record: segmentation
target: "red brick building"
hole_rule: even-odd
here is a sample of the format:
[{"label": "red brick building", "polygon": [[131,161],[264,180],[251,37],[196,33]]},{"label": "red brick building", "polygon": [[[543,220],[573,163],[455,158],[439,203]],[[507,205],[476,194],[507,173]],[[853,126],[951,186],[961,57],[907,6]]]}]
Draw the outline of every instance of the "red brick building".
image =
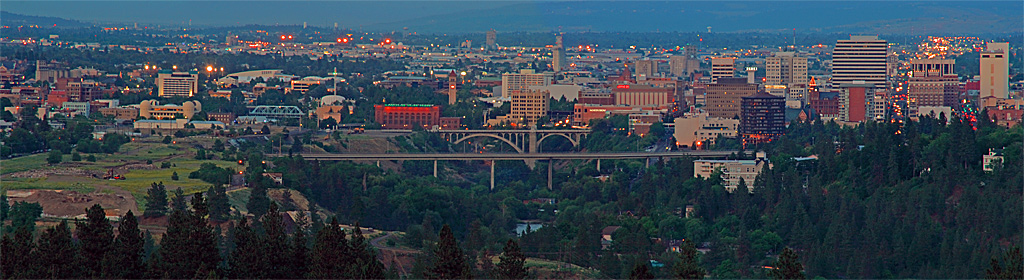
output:
[{"label": "red brick building", "polygon": [[387,104],[385,105],[374,105],[375,111],[375,121],[381,125],[383,129],[410,129],[415,125],[419,125],[429,129],[430,127],[441,124],[440,119],[440,106],[425,104]]}]

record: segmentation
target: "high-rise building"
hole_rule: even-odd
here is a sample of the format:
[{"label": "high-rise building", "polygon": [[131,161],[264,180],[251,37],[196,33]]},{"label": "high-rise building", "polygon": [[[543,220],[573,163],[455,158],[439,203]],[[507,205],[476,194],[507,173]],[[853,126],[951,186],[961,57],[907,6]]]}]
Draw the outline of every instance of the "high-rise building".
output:
[{"label": "high-rise building", "polygon": [[851,36],[850,40],[837,40],[832,56],[832,84],[834,88],[844,84],[850,84],[856,81],[861,81],[883,91],[888,86],[887,65],[887,42],[875,36]]},{"label": "high-rise building", "polygon": [[635,67],[636,75],[638,78],[642,76],[647,77],[655,77],[658,72],[657,67],[658,69],[658,62],[655,60],[648,60],[639,60],[635,62]]},{"label": "high-rise building", "polygon": [[1008,76],[1009,43],[993,43],[986,44],[986,50],[980,53],[980,69],[981,83],[980,98],[992,96],[999,98],[1008,98]]},{"label": "high-rise building", "polygon": [[564,51],[563,38],[561,33],[556,36],[556,41],[552,53],[553,57],[552,62],[552,67],[555,72],[562,72],[565,68],[565,55]]},{"label": "high-rise building", "polygon": [[530,89],[530,86],[544,86],[551,85],[553,79],[552,75],[535,73],[533,69],[523,69],[518,73],[506,73],[502,75],[502,89],[501,96],[507,98],[511,97],[511,92],[515,90],[526,90]]},{"label": "high-rise building", "polygon": [[911,65],[912,71],[911,76],[908,80],[909,105],[913,108],[924,106],[953,106],[957,101],[959,94],[959,82],[958,77],[954,72],[954,59],[921,59],[919,60],[913,60]]},{"label": "high-rise building", "polygon": [[782,135],[786,126],[785,117],[785,97],[772,95],[764,92],[760,92],[750,96],[742,97],[740,128],[740,132],[745,141],[754,143],[770,141]]},{"label": "high-rise building", "polygon": [[89,102],[102,97],[103,92],[101,86],[97,83],[91,80],[87,81],[76,79],[78,81],[69,81],[66,86],[69,100],[75,102]]},{"label": "high-rise building", "polygon": [[885,120],[885,115],[886,101],[885,90],[879,89],[872,84],[864,83],[858,81],[854,83],[838,85],[839,90],[839,121],[848,122],[861,122],[869,120],[880,121]]},{"label": "high-rise building", "polygon": [[198,92],[198,72],[194,71],[188,72],[172,72],[169,70],[161,70],[158,74],[156,81],[156,83],[159,89],[158,96],[163,97],[173,97],[177,96],[186,97],[191,97]]},{"label": "high-rise building", "polygon": [[735,65],[735,58],[712,58],[712,68],[711,77],[712,83],[716,83],[719,78],[726,77],[734,77]]},{"label": "high-rise building", "polygon": [[493,50],[497,48],[496,39],[496,31],[492,29],[486,33],[486,39],[485,44],[486,42],[485,48],[489,50]]},{"label": "high-rise building", "polygon": [[756,94],[758,90],[758,84],[747,84],[745,78],[724,77],[719,79],[717,83],[709,84],[708,83],[705,96],[706,109],[710,117],[729,118],[738,118],[741,113],[741,105],[742,97],[749,96]]},{"label": "high-rise building", "polygon": [[534,125],[538,119],[548,114],[550,96],[550,92],[545,90],[525,89],[527,90],[513,90],[511,93],[511,110],[508,118],[514,122],[525,125]]},{"label": "high-rise building", "polygon": [[765,87],[769,94],[786,97],[786,101],[797,101],[806,102],[805,98],[807,87],[808,78],[807,69],[807,58],[797,56],[792,52],[777,52],[772,57],[766,58],[765,64],[766,74]]}]

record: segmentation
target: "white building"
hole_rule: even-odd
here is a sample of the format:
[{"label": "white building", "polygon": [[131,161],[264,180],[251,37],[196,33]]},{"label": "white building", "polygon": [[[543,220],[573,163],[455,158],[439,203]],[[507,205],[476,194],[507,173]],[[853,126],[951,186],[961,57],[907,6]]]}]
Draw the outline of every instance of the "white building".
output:
[{"label": "white building", "polygon": [[191,97],[198,92],[198,72],[193,71],[189,72],[172,72],[167,70],[163,70],[158,73],[156,83],[159,89],[158,94],[161,97],[172,97],[176,96],[187,97]]},{"label": "white building", "polygon": [[806,102],[805,96],[807,91],[808,78],[807,69],[807,58],[796,56],[794,52],[778,52],[772,57],[766,58],[766,85],[765,87],[769,94],[786,97],[787,102],[793,101]]},{"label": "white building", "polygon": [[1009,56],[1009,43],[987,43],[986,50],[980,53],[980,73],[981,77],[980,86],[980,98],[991,96],[999,98],[1008,98],[1008,72],[1009,66],[1008,62]]},{"label": "white building", "polygon": [[[511,97],[512,91],[524,91],[529,90],[531,86],[545,86],[552,85],[553,75],[545,73],[538,74],[531,69],[523,69],[518,73],[506,73],[502,75],[502,89],[501,96],[507,98]],[[444,75],[448,75],[446,71]]]}]

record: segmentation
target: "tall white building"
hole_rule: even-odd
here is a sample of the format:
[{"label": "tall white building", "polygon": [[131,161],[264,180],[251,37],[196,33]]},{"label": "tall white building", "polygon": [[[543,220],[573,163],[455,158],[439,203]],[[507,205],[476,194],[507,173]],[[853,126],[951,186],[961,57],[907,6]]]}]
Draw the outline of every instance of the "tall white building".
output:
[{"label": "tall white building", "polygon": [[980,74],[981,78],[980,85],[980,98],[992,96],[999,98],[1008,98],[1008,75],[1009,43],[987,43],[986,50],[980,53]]},{"label": "tall white building", "polygon": [[807,67],[807,58],[796,56],[794,52],[779,52],[766,59],[766,85],[765,87],[769,94],[786,97],[787,102],[792,101],[805,101],[808,80]]},{"label": "tall white building", "polygon": [[712,67],[711,78],[713,83],[717,82],[717,78],[728,77],[734,77],[735,65],[735,58],[712,58]]},{"label": "tall white building", "polygon": [[887,42],[875,36],[851,36],[850,40],[837,40],[832,57],[832,87],[845,84],[850,84],[856,81],[862,81],[866,84],[871,84],[877,89],[886,89],[888,85],[887,66]]},{"label": "tall white building", "polygon": [[163,70],[158,73],[156,83],[159,89],[158,96],[163,97],[173,97],[175,96],[190,97],[194,96],[198,91],[198,72],[194,71],[188,72],[174,72]]},{"label": "tall white building", "polygon": [[511,98],[511,92],[515,90],[525,91],[530,89],[531,86],[546,86],[552,84],[553,76],[549,74],[540,74],[536,73],[531,69],[523,69],[518,73],[507,73],[502,75],[502,97],[507,98]]},{"label": "tall white building", "polygon": [[566,70],[565,59],[565,54],[563,42],[563,38],[561,34],[556,36],[556,40],[554,48],[552,51],[553,58],[552,61],[552,67],[555,72],[561,72]]}]

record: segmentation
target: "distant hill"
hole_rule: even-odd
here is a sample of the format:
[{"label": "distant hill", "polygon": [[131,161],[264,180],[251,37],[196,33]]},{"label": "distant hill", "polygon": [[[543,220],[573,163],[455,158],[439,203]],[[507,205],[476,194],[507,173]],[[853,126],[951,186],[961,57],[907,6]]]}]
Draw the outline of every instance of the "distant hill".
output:
[{"label": "distant hill", "polygon": [[55,17],[41,16],[35,16],[12,13],[4,11],[0,11],[0,25],[16,27],[19,26],[27,26],[36,25],[44,27],[71,28],[92,26],[92,24],[79,21]]}]

